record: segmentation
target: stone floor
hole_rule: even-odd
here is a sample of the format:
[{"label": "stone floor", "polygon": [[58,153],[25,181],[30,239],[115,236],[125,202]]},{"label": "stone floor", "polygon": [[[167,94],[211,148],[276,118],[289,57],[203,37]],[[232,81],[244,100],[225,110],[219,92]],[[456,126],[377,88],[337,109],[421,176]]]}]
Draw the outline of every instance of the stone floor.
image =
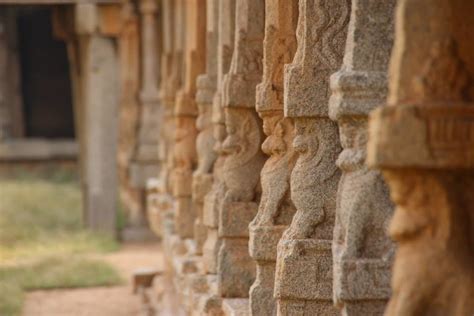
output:
[{"label": "stone floor", "polygon": [[35,291],[27,293],[23,314],[25,316],[120,316],[128,316],[141,315],[141,305],[140,298],[132,293],[131,280],[131,276],[134,270],[143,267],[150,267],[162,269],[163,265],[162,253],[158,245],[154,243],[152,244],[133,244],[124,245],[120,251],[100,257],[114,266],[119,271],[126,282],[124,286],[77,289],[54,290],[44,291]]}]

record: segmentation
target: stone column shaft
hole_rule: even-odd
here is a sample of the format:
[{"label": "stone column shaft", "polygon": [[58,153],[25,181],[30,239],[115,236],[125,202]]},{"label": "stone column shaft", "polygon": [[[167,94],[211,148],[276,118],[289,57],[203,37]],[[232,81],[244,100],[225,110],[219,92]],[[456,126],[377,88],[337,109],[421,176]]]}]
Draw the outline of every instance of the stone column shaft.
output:
[{"label": "stone column shaft", "polygon": [[213,182],[211,190],[204,198],[203,213],[203,222],[207,229],[207,237],[203,247],[203,261],[204,271],[209,274],[217,274],[217,262],[218,252],[220,248],[220,239],[218,235],[219,211],[225,191],[225,185],[223,177],[223,168],[226,156],[222,149],[222,144],[225,138],[226,134],[222,107],[223,79],[225,75],[229,70],[234,45],[235,27],[235,0],[219,0],[218,11],[218,16],[217,57],[217,81],[216,91],[213,98],[211,120],[213,127],[213,137],[215,142],[213,148],[217,155],[213,168]]},{"label": "stone column shaft", "polygon": [[196,241],[198,254],[202,254],[203,247],[207,236],[207,228],[204,224],[203,217],[204,198],[210,192],[212,185],[213,177],[212,173],[217,154],[214,150],[215,141],[213,136],[212,115],[212,106],[213,98],[217,88],[217,51],[218,29],[218,18],[219,0],[207,0],[206,51],[206,72],[197,78],[197,89],[196,99],[199,115],[196,121],[196,126],[199,131],[196,141],[196,145],[198,158],[198,164],[193,176],[193,201],[196,212],[196,219],[194,229],[194,237]]},{"label": "stone column shaft", "polygon": [[471,35],[474,31],[474,23],[469,23],[474,13],[474,2],[458,0],[400,0],[397,7],[395,43],[391,59],[388,105],[371,113],[368,152],[368,164],[380,168],[390,188],[392,199],[397,206],[389,228],[390,235],[398,244],[393,270],[392,285],[393,292],[385,316],[442,315],[455,315],[466,316],[474,314],[474,194],[474,79],[474,48]]},{"label": "stone column shaft", "polygon": [[140,97],[143,102],[156,102],[158,95],[157,64],[156,66],[157,42],[156,21],[157,5],[155,0],[141,0],[140,7],[140,12],[142,16],[141,34],[142,48],[141,52],[142,56],[142,86],[140,94]]},{"label": "stone column shaft", "polygon": [[173,194],[176,199],[176,209],[175,224],[178,235],[182,238],[192,238],[194,234],[195,209],[192,205],[192,174],[197,165],[196,138],[197,134],[196,119],[198,112],[196,101],[196,77],[205,70],[206,9],[205,0],[188,0],[183,3],[186,12],[186,29],[184,29],[185,41],[185,77],[183,87],[177,94],[175,113],[175,121],[176,125],[175,136],[173,180]]},{"label": "stone column shaft", "polygon": [[118,169],[120,185],[120,198],[126,209],[127,222],[138,224],[143,223],[144,218],[142,212],[145,206],[144,199],[145,192],[139,188],[133,187],[130,175],[130,163],[132,162],[138,142],[138,131],[141,105],[137,97],[140,87],[140,54],[139,21],[138,16],[134,11],[134,7],[130,2],[123,5],[121,14],[122,26],[118,39],[118,50],[120,69],[120,107],[118,113],[119,126],[118,153]]},{"label": "stone column shaft", "polygon": [[158,85],[157,48],[157,34],[156,19],[157,5],[154,0],[141,0],[139,4],[139,8],[141,16],[141,42],[141,67],[140,71],[141,77],[141,84],[139,96],[139,100],[141,104],[141,110],[138,141],[133,163],[130,169],[131,179],[134,186],[143,190],[146,188],[146,182],[148,178],[158,173],[158,129],[160,110]]},{"label": "stone column shaft", "polygon": [[[97,29],[99,15],[95,4],[78,4],[75,8],[75,28],[78,38],[76,44],[79,58],[70,58],[78,63],[71,68],[80,71],[73,75],[73,83],[76,112],[78,119],[78,133],[80,148],[81,171],[84,199],[85,225],[93,230],[116,236],[117,188],[117,171],[116,162],[118,95],[118,71],[117,55],[113,39],[98,33]],[[104,159],[108,156],[112,159]]]},{"label": "stone column shaft", "polygon": [[368,112],[384,103],[387,91],[387,76],[388,62],[392,47],[393,29],[392,19],[394,12],[395,1],[387,0],[376,2],[364,0],[352,0],[352,12],[343,66],[340,71],[331,76],[332,95],[330,101],[330,117],[338,123],[341,143],[343,150],[339,156],[337,163],[342,172],[338,190],[336,216],[333,245],[333,269],[334,273],[333,288],[334,299],[343,315],[382,315],[387,301],[390,296],[390,272],[394,250],[393,245],[386,234],[386,230],[393,207],[388,195],[388,190],[379,172],[369,169],[365,166]]},{"label": "stone column shaft", "polygon": [[257,264],[257,272],[256,279],[250,291],[250,310],[252,315],[276,315],[276,303],[273,297],[276,259],[277,255],[277,244],[283,232],[290,223],[296,209],[290,199],[290,176],[296,160],[296,153],[292,145],[294,134],[294,127],[291,118],[283,118],[283,98],[284,86],[283,73],[284,65],[292,61],[296,48],[296,26],[298,18],[298,0],[282,0],[278,1],[269,0],[265,1],[265,29],[263,71],[263,80],[257,87],[256,98],[256,108],[263,121],[263,130],[267,137],[262,146],[262,151],[270,157],[262,168],[261,177],[262,195],[257,214],[249,226],[250,234],[249,250],[250,254]]},{"label": "stone column shaft", "polygon": [[264,0],[238,0],[236,4],[236,18],[234,50],[229,72],[224,79],[223,98],[225,121],[227,136],[222,145],[222,150],[227,156],[224,163],[223,176],[225,187],[225,194],[219,210],[219,237],[223,239],[218,256],[218,280],[219,294],[224,298],[248,297],[249,289],[255,278],[255,266],[248,252],[248,225],[255,216],[257,211],[259,199],[257,189],[260,179],[259,175],[265,159],[260,147],[264,137],[261,128],[261,121],[255,109],[255,99],[256,85],[261,81],[262,69],[264,26]]},{"label": "stone column shaft", "polygon": [[341,66],[350,12],[350,0],[300,0],[297,33],[298,48],[293,62],[285,67],[284,107],[286,116],[294,119],[296,134],[292,144],[299,155],[292,172],[290,181],[291,191],[291,198],[297,210],[290,226],[285,232],[278,246],[275,286],[275,295],[278,300],[278,315],[338,315],[337,311],[332,304],[332,263],[331,246],[335,215],[337,186],[340,174],[335,162],[340,150],[337,127],[328,117],[329,76]]}]

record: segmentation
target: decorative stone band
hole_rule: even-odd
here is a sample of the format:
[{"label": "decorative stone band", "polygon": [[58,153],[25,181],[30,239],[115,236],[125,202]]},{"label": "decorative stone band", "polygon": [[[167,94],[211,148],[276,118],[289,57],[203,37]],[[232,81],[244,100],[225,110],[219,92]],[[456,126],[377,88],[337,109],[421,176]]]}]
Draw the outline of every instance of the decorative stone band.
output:
[{"label": "decorative stone band", "polygon": [[369,126],[370,140],[368,147],[367,163],[371,166],[394,168],[432,168],[453,169],[474,168],[474,105],[460,104],[438,105],[428,106],[410,105],[390,106],[377,109],[370,116],[370,122]]},{"label": "decorative stone band", "polygon": [[343,69],[332,75],[330,82],[332,93],[329,103],[329,115],[332,120],[337,120],[345,116],[366,116],[375,108],[381,105],[379,100],[384,100],[387,92],[387,75],[385,72],[367,71],[348,71]]}]

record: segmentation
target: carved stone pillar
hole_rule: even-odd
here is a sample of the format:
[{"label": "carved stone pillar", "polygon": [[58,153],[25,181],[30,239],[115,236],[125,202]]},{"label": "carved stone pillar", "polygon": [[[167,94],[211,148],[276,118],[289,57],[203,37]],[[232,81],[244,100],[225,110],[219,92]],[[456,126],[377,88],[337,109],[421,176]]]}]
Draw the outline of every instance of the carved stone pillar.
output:
[{"label": "carved stone pillar", "polygon": [[296,210],[290,198],[290,175],[296,160],[296,154],[292,145],[294,134],[294,128],[291,119],[283,117],[283,71],[284,65],[292,61],[296,48],[296,26],[298,18],[298,0],[266,0],[265,11],[265,29],[263,71],[262,83],[257,86],[256,101],[256,106],[260,116],[263,120],[263,130],[267,137],[262,146],[263,152],[269,156],[261,172],[262,195],[257,214],[249,226],[250,234],[249,250],[250,254],[257,264],[257,272],[256,279],[250,290],[250,310],[252,315],[276,315],[276,304],[273,297],[277,246],[283,232],[291,222],[293,216]]},{"label": "carved stone pillar", "polygon": [[206,11],[205,0],[188,0],[183,3],[185,7],[186,27],[184,30],[185,36],[185,73],[183,89],[178,92],[177,96],[175,112],[175,122],[176,126],[175,135],[173,181],[173,195],[176,201],[175,227],[178,234],[181,238],[192,238],[194,234],[194,226],[195,214],[192,204],[192,174],[197,164],[196,141],[197,130],[196,127],[196,118],[198,111],[195,98],[196,94],[196,79],[198,75],[204,71],[205,65]]},{"label": "carved stone pillar", "polygon": [[387,68],[393,40],[393,19],[395,0],[375,2],[364,0],[352,0],[352,12],[347,41],[344,63],[340,71],[331,76],[332,96],[330,100],[330,117],[338,122],[341,143],[343,150],[339,156],[337,163],[342,172],[338,190],[336,216],[333,245],[334,278],[333,283],[334,300],[344,315],[382,315],[387,301],[390,296],[390,273],[394,250],[393,245],[386,234],[386,230],[393,207],[390,201],[388,191],[379,171],[371,170],[365,165],[368,113],[374,108],[384,102],[387,90]]},{"label": "carved stone pillar", "polygon": [[71,58],[75,63],[72,68],[76,73],[72,75],[75,99],[75,112],[78,118],[79,125],[77,129],[80,146],[81,174],[84,200],[85,224],[90,229],[116,237],[117,169],[116,165],[117,141],[117,115],[113,115],[118,112],[118,59],[114,39],[99,32],[99,21],[101,21],[101,12],[96,4],[76,4],[74,8],[74,23],[77,36],[76,57]]},{"label": "carved stone pillar", "polygon": [[[158,128],[160,112],[160,105],[158,85],[158,76],[159,70],[157,64],[157,26],[156,19],[158,8],[155,0],[141,0],[139,3],[139,11],[141,15],[141,51],[141,67],[140,71],[141,77],[141,88],[138,97],[140,104],[140,113],[138,137],[133,159],[130,165],[130,179],[133,186],[145,192],[147,180],[157,174],[159,169],[158,144]],[[141,209],[131,210],[131,218],[128,219],[128,227],[123,232],[123,239],[140,240],[151,238],[146,217],[146,204],[143,200]]]},{"label": "carved stone pillar", "polygon": [[118,152],[118,170],[120,199],[125,208],[127,227],[122,232],[122,238],[126,240],[144,238],[144,234],[136,234],[138,228],[144,224],[145,192],[142,188],[133,186],[130,171],[130,165],[133,161],[135,152],[138,142],[138,129],[140,117],[139,116],[141,105],[137,98],[140,87],[140,74],[139,19],[132,4],[128,3],[124,3],[120,11],[121,25],[120,33],[118,37],[118,51],[120,67],[120,104],[118,114],[119,125]]},{"label": "carved stone pillar", "polygon": [[[136,187],[145,190],[147,179],[158,173],[158,126],[160,105],[158,85],[158,75],[159,71],[157,63],[157,27],[156,18],[158,6],[156,0],[140,0],[139,5],[139,9],[141,16],[141,89],[138,97],[141,105],[140,123],[138,137],[138,143],[134,155],[134,160],[131,165],[130,170],[132,184]],[[143,208],[140,215],[139,222],[134,222],[130,225],[138,226],[142,226],[146,225],[144,210]]]},{"label": "carved stone pillar", "polygon": [[218,256],[218,282],[219,294],[224,298],[248,297],[250,287],[254,280],[255,274],[255,266],[248,252],[248,239],[249,235],[248,226],[257,213],[259,198],[258,188],[260,179],[259,175],[265,159],[260,147],[263,140],[263,134],[261,128],[261,121],[255,110],[255,99],[256,85],[261,81],[264,28],[264,0],[238,0],[236,6],[235,46],[229,71],[224,80],[223,101],[227,136],[222,145],[222,149],[227,156],[224,163],[223,173],[226,190],[219,213],[219,237],[223,239]]},{"label": "carved stone pillar", "polygon": [[393,292],[385,315],[457,315],[468,316],[474,313],[474,149],[474,49],[471,36],[474,32],[474,24],[469,22],[474,14],[474,2],[459,0],[400,0],[397,11],[395,43],[391,61],[388,106],[377,109],[371,116],[368,161],[371,165],[381,168],[391,191],[391,196],[396,205],[395,213],[390,225],[390,234],[399,244],[393,269],[392,288]]},{"label": "carved stone pillar", "polygon": [[298,47],[293,63],[285,67],[285,115],[294,119],[296,131],[293,145],[298,154],[298,158],[291,175],[291,198],[297,210],[290,226],[285,232],[278,245],[278,254],[275,285],[275,295],[278,300],[278,315],[338,315],[337,311],[332,304],[332,263],[331,246],[335,216],[337,185],[341,174],[335,163],[340,150],[337,127],[328,117],[329,76],[341,66],[350,12],[350,0],[300,0],[297,34]]},{"label": "carved stone pillar", "polygon": [[141,147],[138,148],[138,159],[148,161],[155,163],[157,159],[157,122],[159,103],[158,78],[158,68],[156,63],[157,59],[156,55],[157,53],[157,27],[156,22],[157,6],[155,0],[141,0],[140,7],[140,12],[142,16],[141,25],[141,41],[142,45],[141,52],[141,90],[139,96],[142,106],[142,117],[140,135]]},{"label": "carved stone pillar", "polygon": [[225,185],[223,175],[223,167],[226,156],[222,148],[222,144],[226,136],[223,109],[221,105],[222,101],[223,80],[224,76],[229,70],[233,52],[235,31],[235,0],[219,0],[218,14],[217,63],[217,89],[213,99],[211,121],[212,121],[214,141],[214,150],[217,156],[213,169],[213,182],[211,190],[204,198],[203,219],[204,224],[207,228],[207,237],[203,247],[203,263],[204,271],[208,274],[217,274],[217,262],[218,252],[220,248],[220,240],[218,234],[219,212],[225,192]]},{"label": "carved stone pillar", "polygon": [[203,217],[204,197],[210,192],[212,185],[213,177],[212,173],[217,154],[214,150],[215,141],[214,141],[212,121],[212,106],[213,100],[217,87],[217,53],[218,31],[218,16],[219,0],[207,0],[207,10],[206,69],[206,73],[197,77],[197,89],[196,99],[199,115],[196,121],[196,126],[199,132],[196,141],[196,146],[198,158],[198,165],[193,175],[193,207],[195,208],[196,218],[194,229],[194,238],[197,244],[197,253],[202,255],[202,249],[207,236],[207,228],[204,224]]},{"label": "carved stone pillar", "polygon": [[[175,39],[175,1],[169,0],[161,0],[162,20],[162,46],[160,84],[160,95],[161,111],[159,127],[159,132],[158,157],[160,165],[160,171],[157,192],[157,207],[159,211],[158,219],[162,224],[163,229],[167,220],[169,220],[173,213],[173,204],[170,185],[170,176],[172,168],[172,153],[174,129],[174,108],[175,94],[180,82],[180,78],[174,75],[174,69],[182,63],[178,60]],[[163,231],[161,235],[166,236],[166,233]]]}]

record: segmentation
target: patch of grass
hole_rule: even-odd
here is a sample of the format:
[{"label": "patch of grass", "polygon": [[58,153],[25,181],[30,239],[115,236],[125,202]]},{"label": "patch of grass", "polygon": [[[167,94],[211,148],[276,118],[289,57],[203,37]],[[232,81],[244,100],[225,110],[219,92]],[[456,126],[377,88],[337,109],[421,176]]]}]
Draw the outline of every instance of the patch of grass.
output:
[{"label": "patch of grass", "polygon": [[17,178],[0,179],[0,263],[4,264],[9,261],[28,259],[35,257],[62,254],[67,255],[75,253],[112,251],[118,248],[117,243],[110,238],[91,233],[83,229],[82,216],[82,199],[79,185],[73,176],[69,176],[63,171],[51,174],[51,180],[19,172],[21,176]]},{"label": "patch of grass", "polygon": [[60,288],[72,288],[102,286],[110,286],[124,283],[117,271],[108,264],[102,261],[78,257],[52,257],[27,266],[13,266],[0,268],[0,315],[10,316],[19,315],[21,311],[25,290],[53,289]]},{"label": "patch of grass", "polygon": [[90,259],[89,255],[117,250],[119,246],[112,238],[98,235],[83,229],[80,187],[74,174],[69,171],[59,170],[40,174],[19,170],[14,177],[5,177],[0,179],[0,315],[20,315],[25,290],[83,287],[120,284],[121,280],[117,272],[105,262]]},{"label": "patch of grass", "polygon": [[0,279],[6,283],[15,284],[19,284],[23,289],[28,290],[63,288],[92,287],[95,286],[108,286],[121,284],[122,280],[116,270],[112,268],[109,264],[99,260],[77,257],[68,258],[62,257],[53,257],[41,261],[31,265],[27,269],[24,267],[10,267],[0,268]]},{"label": "patch of grass", "polygon": [[5,280],[0,280],[0,315],[13,316],[20,315],[21,310],[23,303],[24,297],[24,293],[21,285],[16,282],[9,282]]}]

